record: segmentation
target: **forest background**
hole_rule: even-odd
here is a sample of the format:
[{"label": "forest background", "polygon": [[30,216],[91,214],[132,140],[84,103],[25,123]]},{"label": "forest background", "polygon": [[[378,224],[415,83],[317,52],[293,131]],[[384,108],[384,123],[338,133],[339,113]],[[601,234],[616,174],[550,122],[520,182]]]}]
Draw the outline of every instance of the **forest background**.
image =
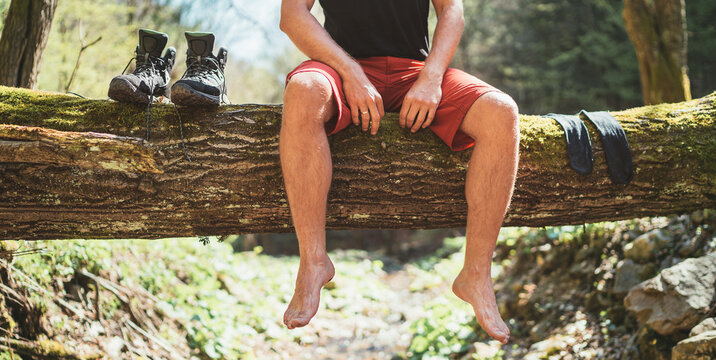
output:
[{"label": "forest background", "polygon": [[[620,110],[642,104],[637,59],[624,27],[622,16],[623,2],[618,0],[556,1],[505,0],[501,1],[469,0],[464,3],[466,23],[465,30],[452,65],[463,69],[512,95],[520,106],[521,114],[541,114],[552,112],[572,113],[581,110]],[[178,49],[179,59],[172,75],[175,79],[183,74],[185,46],[183,30],[214,31],[219,45],[229,48],[230,63],[226,71],[231,103],[281,103],[284,75],[305,58],[278,28],[280,0],[256,2],[245,0],[194,1],[184,0],[63,0],[58,7],[39,75],[39,89],[65,92],[82,44],[102,38],[83,53],[77,75],[69,90],[93,98],[105,98],[109,80],[121,71],[132,56],[137,41],[136,30],[141,27],[156,29],[170,34],[170,44]],[[716,49],[716,27],[712,21],[716,3],[706,0],[688,0],[687,4],[688,68],[694,98],[708,94],[716,80],[716,63],[712,60]],[[0,12],[6,13],[10,0],[0,0]],[[322,21],[321,12],[317,1],[313,13]],[[436,22],[432,11],[430,23]]]},{"label": "forest background", "polygon": [[[370,253],[341,252],[332,254],[342,263],[335,288],[324,298],[328,313],[315,329],[288,333],[275,322],[284,306],[297,266],[296,257],[261,257],[265,254],[296,254],[296,237],[289,234],[260,234],[231,237],[229,244],[213,244],[205,248],[195,239],[178,245],[173,241],[136,242],[84,241],[21,243],[19,248],[40,249],[43,255],[18,256],[16,266],[48,289],[63,281],[62,296],[71,299],[70,284],[81,279],[83,270],[106,275],[129,289],[136,285],[163,300],[154,310],[173,314],[167,328],[157,325],[158,333],[174,347],[199,358],[232,358],[291,351],[313,345],[334,351],[347,351],[338,344],[324,344],[316,334],[346,328],[350,318],[370,328],[372,313],[383,311],[388,325],[408,323],[410,333],[380,332],[350,345],[358,359],[364,350],[390,343],[408,344],[404,357],[451,358],[479,353],[478,339],[487,343],[483,335],[470,333],[476,326],[469,310],[457,302],[429,302],[439,292],[426,294],[444,285],[457,273],[462,229],[425,231],[352,231],[330,232],[328,248],[353,248],[383,251],[404,263]],[[513,95],[523,114],[570,113],[585,110],[620,110],[643,105],[637,58],[624,26],[622,0],[464,0],[466,27],[452,64]],[[39,90],[76,93],[89,98],[105,98],[110,79],[121,72],[133,55],[139,28],[149,28],[169,33],[169,45],[177,47],[179,58],[171,76],[176,80],[183,74],[186,47],[183,32],[189,30],[216,32],[218,46],[228,47],[230,60],[226,70],[229,100],[233,103],[281,103],[285,75],[305,58],[278,29],[280,0],[216,0],[60,0],[39,73]],[[566,320],[547,311],[532,319],[538,300],[522,302],[524,294],[535,292],[531,276],[509,280],[525,286],[514,291],[513,310],[506,309],[516,338],[525,339],[509,358],[522,358],[559,320],[562,334],[573,324],[595,324],[595,337],[604,335],[590,351],[606,346],[629,349],[616,335],[637,331],[635,321],[625,320],[621,298],[610,292],[615,265],[624,258],[619,240],[600,245],[594,283],[583,289],[586,305],[591,298],[609,298],[595,309],[574,311]],[[540,250],[547,259],[561,245],[576,254],[584,243],[599,237],[628,240],[650,231],[677,225],[688,229],[686,233],[713,231],[714,213],[704,212],[688,218],[658,218],[589,226],[540,229],[506,229],[500,239],[497,260],[519,264],[516,254],[529,254],[529,260],[554,270],[558,265],[538,261]],[[687,0],[688,71],[693,99],[713,92],[716,81],[716,2],[709,0]],[[52,305],[43,305],[56,334],[66,334],[71,320],[52,318]],[[121,350],[136,353],[167,350],[162,346],[147,345],[146,350],[132,337]],[[647,349],[662,341],[670,348],[675,342],[649,332],[634,338],[649,344]],[[389,318],[403,310],[385,305],[423,308],[416,318]],[[64,342],[75,350],[82,348],[81,337],[93,330],[89,328]],[[103,299],[107,318],[117,317],[121,306]],[[95,43],[82,53],[76,77],[70,81],[83,44]],[[92,290],[85,282],[77,292],[78,302]],[[229,245],[244,251],[233,258],[224,252]],[[395,285],[404,286],[424,300],[398,292]],[[0,0],[0,15],[6,13],[10,0]],[[318,1],[312,12],[323,22]],[[210,265],[196,260],[208,257],[216,260]],[[549,299],[548,304],[572,306]],[[154,308],[140,303],[147,314]],[[653,356],[642,348],[641,358]],[[306,358],[319,358],[314,351]]]}]

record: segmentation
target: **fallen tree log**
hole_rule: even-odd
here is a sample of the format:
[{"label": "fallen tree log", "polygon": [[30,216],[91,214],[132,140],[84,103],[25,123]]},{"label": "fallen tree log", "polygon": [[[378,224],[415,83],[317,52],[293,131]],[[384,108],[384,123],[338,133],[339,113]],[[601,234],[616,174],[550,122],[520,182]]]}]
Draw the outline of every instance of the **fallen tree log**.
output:
[{"label": "fallen tree log", "polygon": [[[146,107],[0,87],[0,239],[129,238],[148,238],[292,231],[279,163],[278,147],[281,107],[276,105],[223,106],[218,109],[176,109],[169,105],[152,106],[150,141],[144,142]],[[613,185],[609,179],[600,138],[595,128],[587,120],[594,152],[594,172],[586,177],[569,168],[563,132],[554,120],[537,116],[521,116],[521,156],[515,192],[505,226],[539,226],[586,223],[684,212],[716,205],[716,92],[706,97],[682,103],[644,107],[611,113],[621,122],[632,148],[635,176],[630,185]],[[437,228],[465,226],[464,174],[471,150],[454,154],[428,130],[412,134],[398,127],[394,113],[384,118],[378,136],[370,136],[354,127],[330,138],[334,164],[333,183],[329,197],[328,227],[333,229],[394,228]],[[184,157],[181,147],[178,113],[182,116],[190,162]]]}]

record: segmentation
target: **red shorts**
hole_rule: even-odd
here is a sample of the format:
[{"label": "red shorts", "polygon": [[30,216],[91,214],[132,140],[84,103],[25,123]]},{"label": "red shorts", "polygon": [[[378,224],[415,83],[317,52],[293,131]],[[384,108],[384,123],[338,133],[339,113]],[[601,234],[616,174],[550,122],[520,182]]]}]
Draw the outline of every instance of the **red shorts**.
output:
[{"label": "red shorts", "polygon": [[[501,91],[481,80],[458,69],[449,68],[444,76],[442,84],[442,98],[432,123],[428,127],[454,151],[464,150],[474,145],[474,140],[459,129],[461,123],[467,112],[474,102],[482,95],[491,91]],[[380,94],[383,100],[385,112],[399,112],[403,99],[417,78],[424,65],[423,61],[403,58],[389,57],[371,57],[357,59],[369,79]],[[343,90],[341,77],[334,69],[323,63],[312,60],[308,60],[302,63],[287,75],[286,82],[296,73],[307,72],[316,72],[325,76],[331,84],[334,96],[338,107],[337,116],[326,124],[326,130],[329,136],[338,132],[352,124],[351,115]]]}]

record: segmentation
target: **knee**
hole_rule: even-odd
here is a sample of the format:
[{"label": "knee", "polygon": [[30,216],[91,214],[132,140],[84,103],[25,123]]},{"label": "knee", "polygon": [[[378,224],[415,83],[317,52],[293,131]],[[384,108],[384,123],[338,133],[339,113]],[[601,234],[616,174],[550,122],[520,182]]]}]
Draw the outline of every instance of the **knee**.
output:
[{"label": "knee", "polygon": [[472,107],[468,113],[473,116],[468,116],[465,120],[472,122],[466,127],[471,130],[468,134],[478,141],[483,140],[487,138],[502,142],[514,143],[519,141],[519,111],[516,102],[507,94],[495,92],[490,92],[480,97],[473,106],[477,108],[474,112]]},{"label": "knee", "polygon": [[284,124],[290,125],[297,124],[303,127],[310,124],[317,125],[309,127],[320,127],[332,117],[333,95],[331,85],[327,78],[319,73],[311,72],[296,73],[289,79],[284,92]]},{"label": "knee", "polygon": [[315,72],[304,72],[295,74],[289,79],[284,92],[284,102],[296,101],[305,105],[319,103],[326,103],[331,100],[332,94],[331,84],[325,76]]},{"label": "knee", "polygon": [[519,134],[519,112],[518,107],[513,98],[506,94],[505,93],[487,93],[485,96],[489,96],[486,109],[486,112],[492,114],[491,118],[493,119],[493,128],[502,134],[511,136]]}]

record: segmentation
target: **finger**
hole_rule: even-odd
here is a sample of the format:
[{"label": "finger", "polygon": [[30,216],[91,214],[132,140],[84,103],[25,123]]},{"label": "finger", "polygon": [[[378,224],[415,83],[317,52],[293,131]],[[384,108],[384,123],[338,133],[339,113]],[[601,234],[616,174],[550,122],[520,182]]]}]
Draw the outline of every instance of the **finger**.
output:
[{"label": "finger", "polygon": [[380,113],[376,104],[377,103],[372,103],[370,104],[371,124],[371,134],[374,135],[377,133],[379,125],[380,119]]},{"label": "finger", "polygon": [[401,106],[401,108],[399,116],[399,124],[401,128],[405,128],[406,127],[407,119],[407,115],[410,109],[411,105],[411,104],[410,100],[406,98]]},{"label": "finger", "polygon": [[370,114],[369,107],[363,104],[360,108],[360,114],[362,129],[364,131],[368,131],[371,119]]},{"label": "finger", "polygon": [[410,110],[408,112],[406,116],[406,128],[410,129],[413,125],[419,112],[420,108],[419,104],[411,104]]},{"label": "finger", "polygon": [[384,110],[384,106],[382,98],[380,95],[377,95],[376,98],[376,105],[379,112],[380,118],[379,120],[383,118],[385,114]]},{"label": "finger", "polygon": [[420,129],[421,125],[425,122],[425,119],[427,115],[428,109],[425,107],[421,107],[417,115],[416,114],[416,119],[414,123],[411,128],[411,132],[415,132]]},{"label": "finger", "polygon": [[436,112],[436,107],[431,107],[429,111],[425,122],[423,123],[422,127],[425,128],[429,126],[432,122],[435,116]]},{"label": "finger", "polygon": [[352,106],[350,107],[351,113],[352,121],[354,125],[359,126],[360,124],[359,111],[357,106]]}]

